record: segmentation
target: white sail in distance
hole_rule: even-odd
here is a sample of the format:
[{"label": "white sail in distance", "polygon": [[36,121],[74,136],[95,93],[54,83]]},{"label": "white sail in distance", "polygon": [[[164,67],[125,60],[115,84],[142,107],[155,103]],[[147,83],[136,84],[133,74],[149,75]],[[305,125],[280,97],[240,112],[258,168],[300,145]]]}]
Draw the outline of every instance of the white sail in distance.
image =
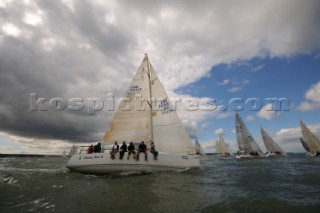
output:
[{"label": "white sail in distance", "polygon": [[262,153],[262,151],[256,142],[252,137],[250,133],[245,125],[243,121],[238,113],[236,113],[236,126],[235,124],[236,129],[236,133],[238,145],[239,149],[245,153],[254,152]]},{"label": "white sail in distance", "polygon": [[232,153],[228,145],[225,141],[222,135],[219,135],[219,138],[216,143],[216,153],[221,154],[229,154],[231,155]]},{"label": "white sail in distance", "polygon": [[187,133],[176,112],[172,110],[173,108],[171,103],[161,83],[149,61],[147,54],[141,64],[128,89],[124,97],[125,98],[120,104],[111,122],[109,130],[106,133],[104,137],[104,141],[110,143],[117,141],[139,142],[143,140],[147,142],[155,141],[156,149],[161,152],[195,154],[195,149]]},{"label": "white sail in distance", "polygon": [[308,148],[310,149],[310,153],[315,153],[319,151],[320,151],[320,141],[310,130],[301,120],[300,122],[300,126],[303,137],[304,142],[306,143]]},{"label": "white sail in distance", "polygon": [[261,129],[261,133],[263,141],[269,153],[270,152],[274,153],[278,152],[285,153],[281,147],[277,144],[263,128],[259,128]]},{"label": "white sail in distance", "polygon": [[300,137],[300,141],[303,147],[306,151],[306,152],[310,152],[310,150],[308,146],[304,140],[302,140],[304,139]]},{"label": "white sail in distance", "polygon": [[195,144],[195,148],[197,153],[203,156],[205,156],[206,155],[204,151],[197,138],[196,137]]}]

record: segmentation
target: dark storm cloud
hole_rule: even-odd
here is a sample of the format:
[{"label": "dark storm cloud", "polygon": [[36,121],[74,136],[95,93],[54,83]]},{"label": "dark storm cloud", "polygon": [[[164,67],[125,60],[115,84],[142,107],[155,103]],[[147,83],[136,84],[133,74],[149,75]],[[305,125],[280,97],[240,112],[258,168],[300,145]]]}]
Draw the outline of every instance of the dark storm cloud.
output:
[{"label": "dark storm cloud", "polygon": [[[222,63],[230,63],[255,57],[288,57],[301,53],[308,53],[320,47],[320,26],[318,22],[320,14],[320,9],[318,0],[300,1],[289,0],[247,1],[204,1],[200,3],[196,1],[89,1],[60,1],[41,0],[37,1],[14,1],[0,5],[0,131],[23,137],[77,141],[101,140],[103,133],[107,128],[113,113],[105,110],[89,116],[86,110],[80,112],[60,111],[30,111],[30,93],[37,93],[38,98],[43,97],[49,99],[57,97],[67,100],[71,98],[100,98],[104,100],[110,91],[117,97],[121,97],[139,64],[144,52],[148,51],[152,61],[166,89],[170,91],[207,76],[212,66]],[[25,20],[28,14],[34,15],[36,19]],[[202,115],[200,120],[205,120],[208,116]]]},{"label": "dark storm cloud", "polygon": [[[126,33],[117,28],[102,23],[103,15],[95,13],[99,9],[84,1],[75,5],[74,13],[67,11],[66,7],[57,1],[38,1],[38,6],[44,14],[42,26],[35,27],[29,26],[22,22],[24,11],[21,4],[10,5],[9,10],[13,11],[12,15],[5,14],[2,18],[3,23],[8,22],[13,23],[22,30],[31,30],[32,38],[27,38],[22,35],[18,37],[4,36],[0,44],[0,71],[1,75],[0,82],[0,129],[10,134],[36,138],[57,139],[76,141],[84,141],[101,140],[101,135],[107,128],[106,120],[112,116],[112,112],[98,112],[99,115],[88,115],[87,108],[79,112],[72,112],[67,110],[59,111],[34,111],[30,110],[31,93],[36,93],[39,98],[43,97],[49,100],[58,97],[67,101],[74,97],[85,98],[100,98],[105,101],[107,92],[111,91],[117,94],[119,90],[114,83],[114,79],[108,78],[109,72],[127,72],[124,76],[130,75],[129,71],[118,69],[117,62],[120,55],[126,55],[128,45]],[[86,50],[79,48],[80,43],[90,44],[90,49]],[[121,82],[121,74],[111,74],[117,78]],[[53,41],[47,45],[46,41]],[[124,89],[120,88],[121,94]],[[48,100],[45,105],[49,105]]]}]

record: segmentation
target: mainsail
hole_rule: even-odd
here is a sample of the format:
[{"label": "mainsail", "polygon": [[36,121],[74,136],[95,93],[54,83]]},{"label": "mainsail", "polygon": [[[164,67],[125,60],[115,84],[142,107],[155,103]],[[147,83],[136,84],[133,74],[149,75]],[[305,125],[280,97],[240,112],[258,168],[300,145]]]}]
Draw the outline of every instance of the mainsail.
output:
[{"label": "mainsail", "polygon": [[252,137],[250,133],[246,127],[243,121],[238,113],[236,113],[236,126],[235,124],[236,129],[236,133],[238,145],[239,149],[245,153],[254,152],[262,153],[262,151],[258,145]]},{"label": "mainsail", "polygon": [[268,152],[273,153],[279,152],[284,153],[285,153],[282,148],[278,146],[278,145],[269,135],[262,127],[261,129],[261,133],[263,141],[268,151]]},{"label": "mainsail", "polygon": [[229,154],[231,155],[232,153],[228,145],[225,141],[222,135],[219,135],[219,139],[217,140],[216,147],[216,153],[221,154]]},{"label": "mainsail", "polygon": [[300,140],[302,145],[307,152],[310,152],[310,150],[308,146],[304,140],[302,140],[304,139],[300,137]]},{"label": "mainsail", "polygon": [[300,127],[302,132],[303,138],[305,142],[311,153],[316,153],[314,152],[320,151],[320,141],[309,129],[301,120],[300,122]]},{"label": "mainsail", "polygon": [[196,137],[195,146],[196,152],[201,155],[204,156],[206,155],[197,138]]},{"label": "mainsail", "polygon": [[149,61],[148,56],[146,55],[132,81],[112,120],[109,128],[104,137],[104,141],[108,143],[112,143],[116,141],[138,142],[143,141],[149,142],[154,141],[158,151],[170,153],[186,153],[191,154],[195,153],[195,149],[186,131],[177,114],[173,109],[172,105],[162,85]]}]

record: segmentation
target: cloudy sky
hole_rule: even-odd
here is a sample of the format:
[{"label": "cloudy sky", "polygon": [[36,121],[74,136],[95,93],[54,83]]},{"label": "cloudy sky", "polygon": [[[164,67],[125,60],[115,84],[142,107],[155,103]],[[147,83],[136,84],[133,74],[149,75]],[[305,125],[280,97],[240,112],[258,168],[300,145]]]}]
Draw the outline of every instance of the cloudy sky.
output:
[{"label": "cloudy sky", "polygon": [[[114,112],[106,107],[93,114],[87,106],[95,100],[106,100],[112,96],[121,98],[145,54],[148,53],[150,60],[166,90],[171,98],[196,98],[200,100],[215,100],[218,107],[213,111],[178,111],[191,136],[197,136],[207,152],[211,152],[218,133],[223,133],[226,140],[235,151],[237,146],[234,131],[234,105],[230,101],[236,98],[244,100],[244,109],[239,112],[253,136],[261,144],[260,126],[264,127],[269,133],[286,151],[301,152],[299,122],[301,118],[316,135],[320,137],[320,3],[316,0],[254,0],[200,1],[139,1],[129,0],[124,1],[24,0],[0,0],[0,153],[60,153],[65,149],[69,149],[72,143],[80,143],[101,141]],[[55,100],[66,100],[66,109],[75,98],[84,99],[85,109],[80,111],[54,109]],[[290,109],[274,111],[267,98],[282,98],[290,102]],[[255,111],[246,100],[255,100],[261,103],[261,110]],[[39,105],[34,106],[36,99]],[[99,102],[95,102],[98,109]]]}]

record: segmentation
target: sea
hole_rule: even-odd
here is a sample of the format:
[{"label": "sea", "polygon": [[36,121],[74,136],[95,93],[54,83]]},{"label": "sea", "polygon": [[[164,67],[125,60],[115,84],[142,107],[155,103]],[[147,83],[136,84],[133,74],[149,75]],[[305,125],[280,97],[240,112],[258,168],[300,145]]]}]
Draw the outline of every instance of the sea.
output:
[{"label": "sea", "polygon": [[73,212],[77,213],[86,212],[144,212],[148,213],[157,212],[169,213],[208,212],[226,212],[230,213],[237,212],[304,212],[308,213],[320,212],[320,158],[307,156],[301,153],[297,154],[290,154],[286,157],[276,157],[248,159],[236,159],[232,157],[219,157],[211,154],[201,161],[201,169],[190,169],[148,174],[134,173],[123,173],[101,176],[71,172],[66,167],[67,158],[59,157],[18,157],[0,158],[0,213],[13,212]]}]

